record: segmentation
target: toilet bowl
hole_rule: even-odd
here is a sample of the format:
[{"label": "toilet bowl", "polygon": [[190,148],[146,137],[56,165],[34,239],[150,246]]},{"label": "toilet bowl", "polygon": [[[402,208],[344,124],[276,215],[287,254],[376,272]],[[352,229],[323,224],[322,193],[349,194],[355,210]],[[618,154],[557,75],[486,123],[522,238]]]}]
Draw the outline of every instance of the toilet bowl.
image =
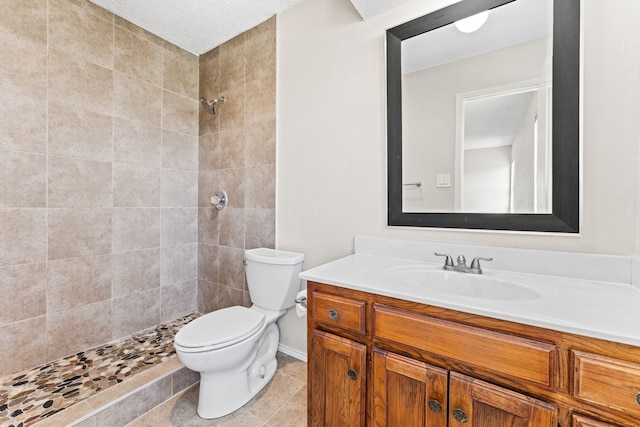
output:
[{"label": "toilet bowl", "polygon": [[197,412],[200,417],[210,419],[224,416],[240,408],[258,393],[273,377],[277,368],[276,354],[279,342],[279,332],[276,322],[294,302],[299,286],[298,275],[302,269],[303,254],[262,248],[245,251],[245,259],[247,282],[253,305],[249,308],[241,306],[228,307],[203,315],[183,327],[174,337],[174,347],[179,358],[186,367],[200,373],[200,385]]}]

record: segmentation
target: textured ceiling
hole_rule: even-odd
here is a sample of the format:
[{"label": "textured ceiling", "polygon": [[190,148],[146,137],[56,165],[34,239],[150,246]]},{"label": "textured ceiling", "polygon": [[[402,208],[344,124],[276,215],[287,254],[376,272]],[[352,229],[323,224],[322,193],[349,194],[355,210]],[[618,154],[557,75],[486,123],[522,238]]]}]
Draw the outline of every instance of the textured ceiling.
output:
[{"label": "textured ceiling", "polygon": [[[134,0],[90,0],[94,3],[164,39],[198,56],[210,50],[303,0]],[[383,11],[408,0],[351,0],[358,13],[365,19],[378,14]]]}]

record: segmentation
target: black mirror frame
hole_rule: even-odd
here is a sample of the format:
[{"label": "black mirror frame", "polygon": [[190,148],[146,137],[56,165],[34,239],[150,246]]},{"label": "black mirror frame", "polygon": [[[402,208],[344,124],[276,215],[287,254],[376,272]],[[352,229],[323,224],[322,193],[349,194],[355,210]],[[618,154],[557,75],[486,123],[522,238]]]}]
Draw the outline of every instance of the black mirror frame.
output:
[{"label": "black mirror frame", "polygon": [[430,213],[402,212],[402,100],[401,41],[435,29],[471,15],[509,3],[516,0],[465,0],[387,30],[387,132],[388,226],[399,226],[501,230],[544,232],[579,233],[580,222],[580,0],[553,0],[553,78],[552,171],[553,177],[552,214]]}]

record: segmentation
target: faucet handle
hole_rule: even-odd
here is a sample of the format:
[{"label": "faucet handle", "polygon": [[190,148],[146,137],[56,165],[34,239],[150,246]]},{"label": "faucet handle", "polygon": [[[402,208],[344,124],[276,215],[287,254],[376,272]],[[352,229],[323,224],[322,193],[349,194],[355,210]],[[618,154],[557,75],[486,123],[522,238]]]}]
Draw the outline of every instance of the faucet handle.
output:
[{"label": "faucet handle", "polygon": [[482,274],[482,270],[480,266],[480,262],[478,261],[491,261],[494,259],[492,258],[475,257],[472,261],[470,266],[469,268],[472,273],[478,274]]},{"label": "faucet handle", "polygon": [[437,253],[434,254],[437,256],[442,256],[447,258],[445,258],[445,262],[443,268],[443,269],[448,270],[453,270],[454,266],[453,260],[451,256],[447,254]]}]

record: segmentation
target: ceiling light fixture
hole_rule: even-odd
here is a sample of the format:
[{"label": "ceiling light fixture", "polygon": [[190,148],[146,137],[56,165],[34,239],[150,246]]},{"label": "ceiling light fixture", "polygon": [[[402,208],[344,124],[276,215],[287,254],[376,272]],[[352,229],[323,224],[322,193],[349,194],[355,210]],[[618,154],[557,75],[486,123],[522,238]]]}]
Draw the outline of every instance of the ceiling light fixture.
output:
[{"label": "ceiling light fixture", "polygon": [[487,10],[460,20],[455,22],[455,25],[458,30],[464,33],[470,33],[476,31],[482,27],[487,20],[490,11]]}]

